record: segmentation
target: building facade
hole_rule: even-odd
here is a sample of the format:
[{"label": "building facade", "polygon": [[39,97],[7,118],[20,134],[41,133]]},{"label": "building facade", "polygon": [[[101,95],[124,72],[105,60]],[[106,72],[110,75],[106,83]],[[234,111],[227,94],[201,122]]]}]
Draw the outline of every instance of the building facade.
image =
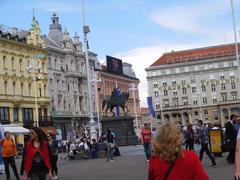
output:
[{"label": "building facade", "polygon": [[[137,125],[136,118],[139,122],[140,112],[140,103],[138,86],[140,82],[138,78],[136,76],[132,68],[132,65],[126,62],[122,63],[123,71],[123,73],[122,74],[114,73],[108,71],[106,66],[99,63],[95,66],[95,74],[96,80],[100,80],[101,81],[96,84],[97,87],[95,91],[96,95],[95,96],[99,98],[95,102],[99,101],[98,102],[98,106],[97,108],[97,103],[94,103],[95,111],[96,114],[99,107],[100,116],[106,116],[105,112],[105,108],[102,107],[102,103],[105,98],[111,96],[113,90],[117,87],[120,89],[120,92],[129,92],[129,98],[126,103],[126,105],[128,109],[128,114],[133,116],[135,119],[134,123],[136,129],[136,123]],[[113,115],[112,114],[109,109],[107,113],[109,117]],[[123,115],[123,111],[120,107],[120,115]],[[117,115],[116,111],[116,107],[114,111]],[[140,128],[140,124],[138,122],[139,126]],[[135,98],[135,103],[134,101]]]},{"label": "building facade", "polygon": [[[73,37],[73,39],[69,37],[69,33],[66,28],[63,33],[61,25],[59,22],[59,18],[54,11],[51,19],[51,23],[49,27],[49,32],[48,36],[44,36],[44,41],[45,41],[48,54],[48,65],[49,91],[51,108],[50,109],[51,113],[51,117],[53,118],[55,126],[57,130],[61,135],[63,139],[70,138],[75,135],[81,131],[83,131],[83,127],[87,126],[89,121],[88,102],[87,89],[87,85],[86,62],[83,50],[82,49],[82,45],[77,34]],[[90,69],[90,75],[91,79],[93,78],[94,66],[94,62],[97,58],[97,55],[89,51]],[[93,94],[91,98],[95,99]]]},{"label": "building facade", "polygon": [[148,87],[149,95],[153,97],[153,105],[158,116],[162,123],[173,121],[180,121],[185,127],[188,123],[195,124],[198,119],[202,119],[206,123],[212,123],[219,124],[223,126],[229,118],[232,113],[239,112],[240,98],[240,94],[239,90],[240,86],[240,79],[238,71],[235,48],[235,44],[227,44],[223,45],[209,47],[172,52],[163,54],[161,57],[148,68],[146,68],[147,73]]},{"label": "building facade", "polygon": [[[38,21],[33,17],[31,28],[29,31],[20,30],[16,28],[11,28],[0,24],[0,100],[0,123],[4,124],[8,124],[12,123],[22,125],[25,127],[36,126],[37,124],[37,118],[35,102],[37,101],[38,114],[40,126],[48,124],[48,118],[50,114],[49,109],[49,103],[47,71],[46,62],[46,53],[45,44],[41,37],[41,33]],[[30,64],[33,67],[39,67],[38,71],[34,72],[30,72],[28,68]],[[37,81],[33,81],[35,77]],[[35,92],[35,87],[36,89],[36,95]]]}]

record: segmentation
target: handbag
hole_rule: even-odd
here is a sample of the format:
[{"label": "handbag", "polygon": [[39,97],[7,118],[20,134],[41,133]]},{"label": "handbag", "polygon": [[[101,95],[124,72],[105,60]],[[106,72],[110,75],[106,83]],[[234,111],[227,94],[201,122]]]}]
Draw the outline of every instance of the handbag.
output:
[{"label": "handbag", "polygon": [[164,180],[168,180],[167,179],[169,175],[172,170],[175,163],[176,162],[172,163],[171,163],[168,170],[165,175],[164,178]]}]

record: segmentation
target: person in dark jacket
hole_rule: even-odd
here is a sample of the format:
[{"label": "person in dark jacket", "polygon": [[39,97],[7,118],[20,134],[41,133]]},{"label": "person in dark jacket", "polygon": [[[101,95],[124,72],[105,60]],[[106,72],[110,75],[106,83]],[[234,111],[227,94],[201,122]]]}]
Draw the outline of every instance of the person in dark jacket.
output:
[{"label": "person in dark jacket", "polygon": [[232,145],[231,150],[230,150],[228,155],[227,158],[228,163],[232,164],[233,162],[234,164],[235,159],[235,155],[236,141],[237,133],[234,127],[235,121],[236,116],[233,113],[230,117],[230,119],[226,124],[226,141],[230,144]]}]

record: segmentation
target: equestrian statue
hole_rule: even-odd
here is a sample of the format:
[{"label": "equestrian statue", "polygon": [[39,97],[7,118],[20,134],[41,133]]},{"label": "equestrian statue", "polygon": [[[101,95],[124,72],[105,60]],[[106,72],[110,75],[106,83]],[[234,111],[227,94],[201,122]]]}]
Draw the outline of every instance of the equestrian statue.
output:
[{"label": "equestrian statue", "polygon": [[[103,99],[102,104],[102,108],[103,110],[106,105],[105,112],[106,116],[108,117],[107,113],[110,108],[111,113],[112,111],[113,116],[115,116],[115,113],[113,111],[114,108],[119,106],[119,107],[123,108],[122,109],[125,116],[128,112],[128,109],[126,105],[126,103],[129,98],[129,92],[124,92],[120,93],[119,88],[114,88],[114,90],[112,92],[111,96],[107,96]],[[126,109],[127,111],[124,110]]]}]

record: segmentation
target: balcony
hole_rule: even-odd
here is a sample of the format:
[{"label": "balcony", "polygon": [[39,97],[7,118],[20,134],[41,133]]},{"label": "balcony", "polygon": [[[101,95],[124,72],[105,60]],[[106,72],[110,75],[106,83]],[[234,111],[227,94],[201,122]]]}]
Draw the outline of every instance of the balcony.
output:
[{"label": "balcony", "polygon": [[79,72],[75,72],[70,71],[66,72],[65,76],[68,77],[72,77],[85,78],[87,77],[86,73]]},{"label": "balcony", "polygon": [[54,111],[56,112],[52,112],[51,115],[57,117],[71,117],[72,116],[72,112],[70,111]]}]

